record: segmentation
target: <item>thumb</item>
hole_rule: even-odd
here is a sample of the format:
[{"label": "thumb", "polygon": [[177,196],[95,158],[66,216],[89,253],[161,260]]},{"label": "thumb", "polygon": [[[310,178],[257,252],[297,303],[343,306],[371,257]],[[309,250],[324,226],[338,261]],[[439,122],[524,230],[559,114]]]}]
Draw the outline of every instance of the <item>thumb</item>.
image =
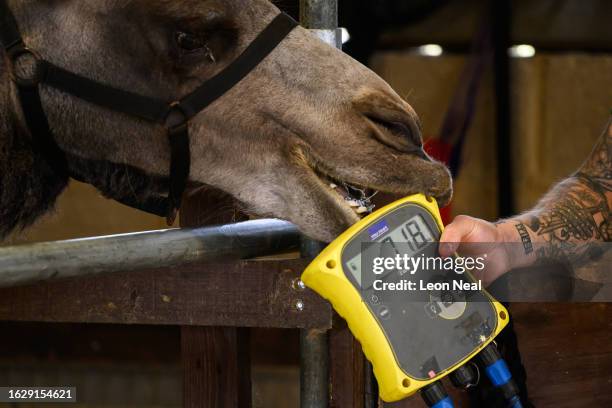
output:
[{"label": "thumb", "polygon": [[453,255],[458,249],[461,243],[467,240],[467,239],[474,230],[476,226],[475,218],[461,215],[455,218],[444,230],[440,238],[440,245],[439,252],[442,257],[447,257]]}]

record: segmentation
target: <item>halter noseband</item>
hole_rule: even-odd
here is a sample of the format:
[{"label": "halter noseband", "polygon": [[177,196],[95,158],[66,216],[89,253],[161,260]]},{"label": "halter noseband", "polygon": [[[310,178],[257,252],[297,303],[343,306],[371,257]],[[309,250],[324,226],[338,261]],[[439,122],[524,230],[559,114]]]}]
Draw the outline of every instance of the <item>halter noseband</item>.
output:
[{"label": "halter noseband", "polygon": [[[279,14],[234,61],[218,74],[181,99],[170,103],[108,86],[68,71],[41,58],[24,44],[15,18],[5,0],[0,0],[0,44],[5,50],[10,63],[11,77],[17,88],[21,108],[28,128],[37,148],[41,150],[56,172],[67,175],[80,181],[85,181],[69,171],[66,157],[55,141],[42,105],[39,90],[41,85],[48,86],[104,108],[127,114],[145,121],[163,126],[167,131],[171,155],[169,193],[167,197],[151,197],[144,199],[133,196],[113,197],[117,201],[137,209],[167,218],[168,222],[172,223],[180,208],[182,196],[189,178],[191,158],[188,125],[190,120],[236,85],[266,58],[299,23],[284,13]],[[35,62],[35,69],[30,77],[19,76],[16,67],[20,58],[32,58]]]}]

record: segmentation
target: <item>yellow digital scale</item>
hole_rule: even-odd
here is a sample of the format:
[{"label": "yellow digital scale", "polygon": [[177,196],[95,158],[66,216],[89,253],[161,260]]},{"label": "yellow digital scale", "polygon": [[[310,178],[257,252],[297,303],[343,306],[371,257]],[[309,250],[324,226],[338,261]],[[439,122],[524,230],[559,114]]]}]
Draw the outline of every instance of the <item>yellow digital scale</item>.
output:
[{"label": "yellow digital scale", "polygon": [[[468,288],[476,282],[469,272],[461,274],[446,270],[395,270],[373,273],[374,258],[391,258],[395,256],[415,258],[438,257],[438,242],[444,227],[435,200],[418,194],[397,201],[369,215],[347,230],[319,254],[303,273],[302,279],[305,284],[330,302],[337,313],[345,319],[353,335],[360,341],[366,358],[372,363],[381,398],[388,402],[400,400],[437,381],[465,364],[489,344],[508,323],[508,314],[504,307],[483,290],[448,289],[440,289],[444,282],[458,281]],[[391,290],[387,289],[409,287],[406,281],[411,279],[414,290]],[[419,290],[421,286],[435,289]]]}]

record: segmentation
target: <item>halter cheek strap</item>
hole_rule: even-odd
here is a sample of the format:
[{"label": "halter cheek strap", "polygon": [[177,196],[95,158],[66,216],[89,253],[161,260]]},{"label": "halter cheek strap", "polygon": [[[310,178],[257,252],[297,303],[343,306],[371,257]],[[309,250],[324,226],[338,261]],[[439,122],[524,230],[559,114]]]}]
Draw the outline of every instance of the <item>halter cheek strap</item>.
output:
[{"label": "halter cheek strap", "polygon": [[[15,19],[5,0],[0,0],[0,44],[5,50],[9,62],[11,77],[17,88],[19,100],[24,117],[33,139],[35,148],[40,150],[55,172],[83,181],[76,174],[71,174],[65,155],[55,141],[42,105],[39,90],[41,86],[48,86],[104,108],[129,115],[144,121],[165,127],[168,137],[171,159],[169,172],[170,178],[168,197],[150,197],[146,199],[132,195],[113,197],[118,202],[160,216],[165,216],[169,223],[173,222],[181,205],[181,199],[189,179],[191,161],[189,131],[189,121],[241,81],[269,55],[298,24],[288,15],[281,13],[266,27],[234,61],[218,74],[181,99],[171,102],[155,99],[112,87],[68,71],[41,58],[24,44]],[[20,59],[26,58],[35,60],[35,69],[31,76],[26,77],[20,76],[16,69]]]}]

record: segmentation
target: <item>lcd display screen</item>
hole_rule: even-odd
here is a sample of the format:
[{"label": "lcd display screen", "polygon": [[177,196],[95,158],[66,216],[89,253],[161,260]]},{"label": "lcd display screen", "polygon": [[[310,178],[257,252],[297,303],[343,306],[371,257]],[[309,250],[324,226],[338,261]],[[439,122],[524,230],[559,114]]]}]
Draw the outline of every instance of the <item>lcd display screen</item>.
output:
[{"label": "lcd display screen", "polygon": [[370,242],[388,244],[390,245],[372,245],[368,246],[364,245],[363,249],[368,254],[365,254],[361,251],[355,256],[346,262],[347,269],[351,272],[356,282],[361,286],[362,284],[362,255],[366,255],[367,260],[376,257],[392,257],[397,254],[406,255],[410,257],[419,252],[429,243],[434,242],[434,235],[421,215],[415,215],[399,226],[392,230],[380,235],[377,239]]}]

